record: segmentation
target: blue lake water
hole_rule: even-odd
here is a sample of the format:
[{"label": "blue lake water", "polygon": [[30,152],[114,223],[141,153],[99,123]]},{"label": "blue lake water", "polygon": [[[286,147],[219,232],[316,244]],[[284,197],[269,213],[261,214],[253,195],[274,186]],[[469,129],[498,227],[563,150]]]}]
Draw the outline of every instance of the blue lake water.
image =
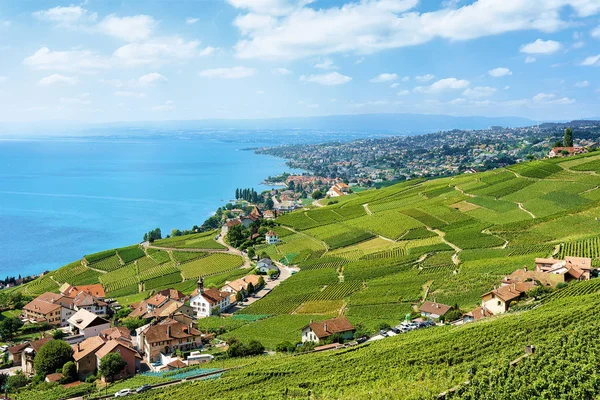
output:
[{"label": "blue lake water", "polygon": [[80,258],[85,254],[139,242],[145,232],[159,226],[165,235],[174,228],[189,229],[195,224],[200,225],[218,207],[233,197],[236,187],[268,188],[258,185],[265,177],[290,170],[282,159],[256,154],[243,148],[278,144],[277,136],[257,137],[250,135],[204,135],[192,138],[176,135],[145,138],[114,138],[108,137],[19,140],[0,140],[0,276],[35,274],[47,269],[53,269]]}]

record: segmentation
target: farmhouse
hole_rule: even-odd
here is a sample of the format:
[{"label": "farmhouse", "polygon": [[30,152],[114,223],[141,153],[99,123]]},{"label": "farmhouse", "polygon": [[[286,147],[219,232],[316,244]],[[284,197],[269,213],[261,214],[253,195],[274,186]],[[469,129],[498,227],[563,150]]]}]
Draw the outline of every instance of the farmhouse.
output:
[{"label": "farmhouse", "polygon": [[21,366],[23,350],[29,346],[29,342],[25,342],[25,343],[18,344],[9,348],[8,349],[9,357],[8,355],[9,360],[13,362],[13,366]]},{"label": "farmhouse", "polygon": [[97,368],[99,369],[102,363],[101,359],[110,353],[118,353],[126,364],[122,371],[119,374],[115,375],[115,379],[123,379],[135,375],[136,371],[140,370],[140,365],[141,357],[135,349],[121,341],[112,339],[106,342],[102,347],[97,350],[95,355]]},{"label": "farmhouse", "polygon": [[249,284],[252,283],[253,287],[256,288],[260,286],[260,278],[256,275],[248,275],[244,277],[227,283],[221,288],[222,293],[223,292],[231,293],[230,303],[235,303],[235,295],[240,292],[244,294],[248,291]]},{"label": "farmhouse", "polygon": [[79,334],[83,334],[85,338],[96,336],[106,329],[110,328],[110,323],[109,321],[90,312],[84,309],[81,309],[75,313],[72,317],[69,318],[68,322],[70,326],[70,330],[73,335]]},{"label": "farmhouse", "polygon": [[201,344],[201,332],[194,328],[192,324],[186,325],[172,319],[166,319],[156,324],[151,325],[140,332],[140,343],[143,349],[145,355],[145,359],[149,362],[154,362],[160,360],[160,354],[169,354],[178,349],[184,351],[198,348]]},{"label": "farmhouse", "polygon": [[421,305],[420,310],[422,316],[427,318],[438,319],[442,316],[446,314],[453,307],[443,304],[435,302],[426,301]]},{"label": "farmhouse", "polygon": [[35,373],[34,362],[35,356],[40,349],[44,345],[54,338],[49,337],[30,342],[27,347],[23,349],[22,354],[21,365],[23,373],[27,375],[34,375]]},{"label": "farmhouse", "polygon": [[350,188],[348,185],[343,182],[339,182],[335,184],[326,192],[327,197],[337,197],[346,195],[349,192]]},{"label": "farmhouse", "polygon": [[582,147],[555,147],[549,152],[548,156],[551,158],[564,155],[571,156],[571,155],[587,153],[587,149]]},{"label": "farmhouse", "polygon": [[204,318],[220,312],[226,309],[231,305],[230,298],[230,293],[224,292],[214,288],[204,289],[204,282],[202,277],[198,280],[197,287],[191,295],[190,304],[197,318]]},{"label": "farmhouse", "polygon": [[81,292],[87,293],[97,298],[101,299],[105,299],[105,293],[104,289],[101,284],[95,284],[75,286],[65,283],[60,287],[60,293],[65,296],[73,298]]},{"label": "farmhouse", "polygon": [[33,323],[38,322],[46,322],[50,325],[55,326],[66,326],[68,317],[74,313],[73,308],[73,303],[72,299],[53,293],[46,293],[39,296],[27,304],[23,308],[23,319]]},{"label": "farmhouse", "polygon": [[463,322],[470,322],[479,320],[493,315],[492,313],[483,306],[480,306],[467,313],[463,315]]},{"label": "farmhouse", "polygon": [[108,304],[93,295],[81,290],[73,299],[73,305],[75,310],[84,309],[93,313],[100,316],[106,316],[108,313]]},{"label": "farmhouse", "polygon": [[271,230],[266,233],[265,238],[266,244],[272,245],[270,244],[275,244],[279,243],[279,237],[277,233],[276,233],[272,230]]},{"label": "farmhouse", "polygon": [[275,271],[278,275],[280,271],[277,266],[273,264],[272,260],[268,258],[264,258],[257,262],[257,270],[262,273],[267,274],[271,273],[271,271]]},{"label": "farmhouse", "polygon": [[264,219],[267,220],[274,220],[277,216],[277,215],[276,211],[272,210],[265,210],[263,214]]},{"label": "farmhouse", "polygon": [[502,286],[482,295],[482,307],[493,314],[498,314],[506,312],[509,308],[510,304],[523,296],[526,292],[534,287],[536,283],[530,282],[514,282],[511,284]]},{"label": "farmhouse", "polygon": [[312,342],[317,343],[335,334],[339,334],[343,340],[353,339],[355,329],[345,316],[322,321],[309,323],[308,325],[302,328],[302,342]]},{"label": "farmhouse", "polygon": [[114,377],[120,379],[134,375],[140,368],[140,364],[141,356],[132,348],[131,341],[128,342],[120,339],[113,339],[103,336],[95,336],[88,338],[82,342],[72,346],[73,350],[73,358],[75,362],[80,379],[83,379],[91,374],[100,367],[101,359],[109,353],[116,352],[120,354],[122,358],[127,364],[123,371]]}]

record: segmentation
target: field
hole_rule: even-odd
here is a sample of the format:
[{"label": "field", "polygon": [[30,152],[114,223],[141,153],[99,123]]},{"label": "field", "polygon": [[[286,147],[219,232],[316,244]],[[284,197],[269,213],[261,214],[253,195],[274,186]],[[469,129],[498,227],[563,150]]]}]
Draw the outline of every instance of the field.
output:
[{"label": "field", "polygon": [[171,248],[182,248],[205,249],[225,249],[225,247],[216,241],[214,238],[218,233],[218,231],[213,231],[209,232],[173,237],[166,239],[156,240],[152,245],[156,247]]},{"label": "field", "polygon": [[214,275],[232,270],[241,267],[243,264],[243,259],[239,256],[227,254],[211,254],[209,256],[185,263],[179,266],[184,279],[196,279],[202,276],[207,276]]}]

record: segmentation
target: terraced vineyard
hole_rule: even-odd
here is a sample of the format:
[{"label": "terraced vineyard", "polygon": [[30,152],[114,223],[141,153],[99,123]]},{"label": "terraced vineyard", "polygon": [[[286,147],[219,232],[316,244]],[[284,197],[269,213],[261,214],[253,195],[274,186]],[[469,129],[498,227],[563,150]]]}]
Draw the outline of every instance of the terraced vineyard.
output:
[{"label": "terraced vineyard", "polygon": [[170,238],[155,241],[152,245],[156,247],[173,248],[213,249],[217,250],[226,248],[213,238],[218,234],[218,231],[212,231],[210,232],[200,233],[182,236],[178,236]]},{"label": "terraced vineyard", "polygon": [[180,265],[181,272],[184,279],[196,279],[202,276],[208,276],[233,270],[242,266],[244,262],[242,258],[239,256],[227,254],[219,254],[217,253]]},{"label": "terraced vineyard", "polygon": [[89,267],[98,270],[109,272],[116,270],[122,266],[121,262],[118,256],[115,253],[114,255],[104,258],[96,262],[89,264]]},{"label": "terraced vineyard", "polygon": [[593,238],[576,241],[564,243],[560,245],[559,256],[560,258],[564,258],[566,256],[587,257],[592,258],[600,258],[600,237],[595,237]]}]

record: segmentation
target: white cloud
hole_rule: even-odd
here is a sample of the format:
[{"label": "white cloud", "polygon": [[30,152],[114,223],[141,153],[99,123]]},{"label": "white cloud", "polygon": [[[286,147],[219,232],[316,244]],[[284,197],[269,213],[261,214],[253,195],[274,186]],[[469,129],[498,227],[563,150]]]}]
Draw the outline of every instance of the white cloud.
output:
[{"label": "white cloud", "polygon": [[39,85],[44,86],[57,85],[55,84],[62,85],[76,85],[80,80],[76,77],[65,76],[60,74],[52,74],[41,79],[38,83]]},{"label": "white cloud", "polygon": [[91,51],[85,50],[53,51],[46,47],[42,47],[32,55],[24,59],[23,63],[32,69],[41,70],[76,71],[90,71],[108,68],[110,64],[109,60]]},{"label": "white cloud", "polygon": [[175,102],[171,100],[167,100],[164,104],[155,106],[150,109],[153,111],[170,111],[176,108]]},{"label": "white cloud", "polygon": [[499,67],[488,71],[488,74],[493,77],[497,78],[512,75],[512,71],[510,69],[503,67]]},{"label": "white cloud", "polygon": [[583,66],[600,66],[600,54],[595,56],[590,56],[585,59],[581,64]]},{"label": "white cloud", "polygon": [[216,49],[210,46],[203,49],[199,49],[200,41],[187,41],[178,37],[164,37],[162,38],[153,38],[147,41],[143,42],[130,43],[117,49],[113,54],[116,60],[126,65],[143,65],[150,64],[157,65],[164,64],[175,61],[180,61],[198,57],[212,55]]},{"label": "white cloud", "polygon": [[7,20],[0,20],[0,27],[8,28],[9,27],[12,25],[11,21]]},{"label": "white cloud", "polygon": [[394,81],[398,79],[398,75],[395,73],[382,73],[377,76],[371,79],[370,78],[370,82],[375,83],[381,83]]},{"label": "white cloud", "polygon": [[353,79],[351,77],[343,75],[337,72],[332,72],[325,74],[311,75],[307,76],[303,75],[300,77],[300,81],[305,82],[309,82],[329,86],[344,84],[349,82]]},{"label": "white cloud", "polygon": [[401,85],[400,84],[396,82],[397,83],[392,83],[390,86],[390,88],[397,88]]},{"label": "white cloud", "polygon": [[559,42],[551,40],[545,41],[541,39],[537,39],[536,41],[521,46],[520,52],[528,54],[551,54],[556,52],[562,48],[562,46]]},{"label": "white cloud", "polygon": [[69,104],[88,105],[92,103],[90,99],[89,98],[89,93],[83,93],[75,97],[62,97],[59,99],[60,103],[67,104]]},{"label": "white cloud", "polygon": [[[416,75],[415,80],[419,82],[427,82],[433,80],[435,77],[435,75],[429,74],[425,74],[427,75],[417,76]],[[406,76],[405,78],[407,78]],[[404,79],[403,80],[404,82]]]},{"label": "white cloud", "polygon": [[590,32],[590,36],[596,39],[600,39],[600,26],[599,26],[595,28]]},{"label": "white cloud", "polygon": [[149,85],[157,83],[163,83],[168,82],[168,80],[164,75],[154,72],[141,76],[138,80],[138,82],[143,85]]},{"label": "white cloud", "polygon": [[320,62],[314,65],[314,68],[321,69],[329,70],[332,69],[338,69],[334,64],[333,60],[328,58],[327,58]]},{"label": "white cloud", "polygon": [[585,80],[584,81],[576,82],[574,87],[583,88],[590,86],[590,85],[589,81]]},{"label": "white cloud", "polygon": [[402,82],[407,82],[411,79],[410,78],[409,76],[405,76],[402,78]]},{"label": "white cloud", "polygon": [[545,104],[566,105],[575,103],[575,99],[566,98],[568,97],[559,98],[554,94],[543,93],[539,93],[533,97],[533,102],[540,104]]},{"label": "white cloud", "polygon": [[429,86],[419,86],[414,89],[415,92],[430,93],[436,93],[445,91],[450,90],[454,90],[465,89],[470,85],[470,81],[454,78],[445,78],[435,82]]},{"label": "white cloud", "polygon": [[[304,1],[282,0],[228,0],[231,4],[243,12],[234,22],[243,36],[234,47],[240,58],[281,59],[294,59],[317,55],[344,54],[352,53],[364,55],[388,49],[419,45],[438,38],[449,40],[469,40],[482,37],[526,30],[534,30],[546,33],[554,32],[568,26],[571,22],[562,19],[563,15],[587,17],[600,13],[600,3],[596,0],[555,0],[539,1],[517,0],[504,1],[492,0],[476,0],[455,9],[444,8],[429,12],[420,13],[414,8],[419,4],[419,0],[369,0],[349,2],[345,4],[314,7],[306,7]],[[257,19],[263,17],[263,23],[248,24],[246,19]]]},{"label": "white cloud", "polygon": [[34,17],[40,20],[54,22],[63,26],[71,26],[76,23],[90,21],[95,21],[97,17],[97,13],[87,13],[89,11],[79,6],[72,5],[65,7],[58,6],[46,10],[42,10],[31,13]]},{"label": "white cloud", "polygon": [[207,69],[200,72],[199,75],[202,77],[214,79],[237,79],[250,77],[254,75],[256,71],[252,68],[245,67],[241,66],[237,66],[229,68],[223,68]]},{"label": "white cloud", "polygon": [[355,61],[356,66],[357,65],[361,64],[365,61],[365,57],[361,57]]},{"label": "white cloud", "polygon": [[280,67],[272,69],[272,73],[276,75],[288,75],[292,73],[292,71],[286,68],[282,67]]},{"label": "white cloud", "polygon": [[132,91],[126,91],[120,90],[114,92],[114,95],[120,97],[140,98],[145,98],[146,94],[142,92]]},{"label": "white cloud", "polygon": [[124,17],[118,17],[112,14],[102,20],[97,27],[102,33],[130,42],[142,40],[149,38],[157,24],[153,17],[146,15],[139,15]]},{"label": "white cloud", "polygon": [[472,98],[476,98],[487,97],[493,95],[496,91],[497,89],[493,87],[483,86],[478,86],[471,88],[467,88],[463,93],[464,96]]},{"label": "white cloud", "polygon": [[396,95],[401,96],[406,96],[410,94],[410,91],[408,90],[402,90],[396,93],[398,94]]},{"label": "white cloud", "polygon": [[186,24],[191,24],[189,25],[197,23],[200,19],[199,18],[195,18],[190,17],[186,18]]},{"label": "white cloud", "polygon": [[449,102],[449,104],[454,105],[459,105],[467,103],[467,100],[463,98],[455,98]]}]

